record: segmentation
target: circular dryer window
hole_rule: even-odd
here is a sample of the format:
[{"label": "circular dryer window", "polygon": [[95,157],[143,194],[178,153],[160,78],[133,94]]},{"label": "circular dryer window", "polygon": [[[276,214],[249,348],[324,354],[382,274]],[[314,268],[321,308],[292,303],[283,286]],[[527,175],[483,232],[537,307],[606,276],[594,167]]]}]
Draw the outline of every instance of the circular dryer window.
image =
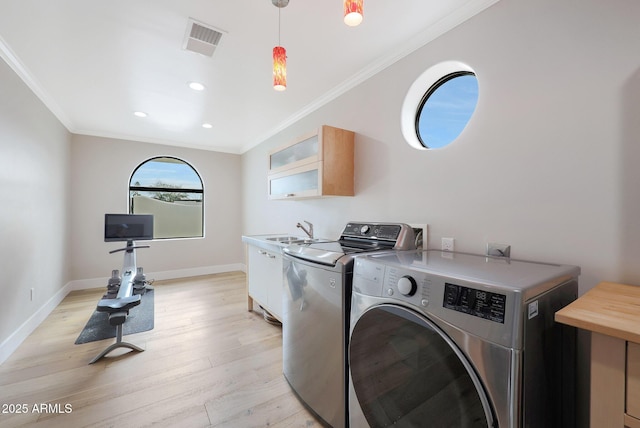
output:
[{"label": "circular dryer window", "polygon": [[401,116],[401,124],[404,137],[411,146],[418,149],[431,149],[444,147],[454,141],[462,132],[474,113],[478,99],[478,82],[475,73],[470,67],[458,62],[451,61],[438,64],[425,71],[411,86],[404,100]]},{"label": "circular dryer window", "polygon": [[[400,426],[405,427],[429,426],[434,427],[495,427],[493,413],[482,384],[470,362],[462,352],[441,329],[425,317],[399,306],[382,304],[362,314],[353,327],[349,344],[350,386],[357,399],[348,405],[355,421],[360,413],[370,427]],[[359,426],[365,426],[362,419]]]}]

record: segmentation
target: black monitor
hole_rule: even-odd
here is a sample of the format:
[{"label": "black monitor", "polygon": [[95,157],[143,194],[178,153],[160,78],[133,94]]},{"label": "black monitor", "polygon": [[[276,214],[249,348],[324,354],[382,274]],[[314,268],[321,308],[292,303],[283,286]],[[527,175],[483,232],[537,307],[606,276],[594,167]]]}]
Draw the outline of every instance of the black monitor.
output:
[{"label": "black monitor", "polygon": [[153,215],[143,214],[105,214],[105,229],[104,238],[105,242],[122,241],[128,241],[149,240],[153,239]]}]

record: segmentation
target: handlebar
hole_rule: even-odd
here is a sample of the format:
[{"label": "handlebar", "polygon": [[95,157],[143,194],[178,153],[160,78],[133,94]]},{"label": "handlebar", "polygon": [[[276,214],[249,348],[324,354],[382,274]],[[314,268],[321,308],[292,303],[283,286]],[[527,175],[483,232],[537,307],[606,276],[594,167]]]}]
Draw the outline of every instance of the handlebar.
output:
[{"label": "handlebar", "polygon": [[109,250],[109,254],[112,254],[121,251],[130,251],[136,249],[146,248],[150,248],[149,244],[144,246],[129,246],[122,248],[110,251]]}]

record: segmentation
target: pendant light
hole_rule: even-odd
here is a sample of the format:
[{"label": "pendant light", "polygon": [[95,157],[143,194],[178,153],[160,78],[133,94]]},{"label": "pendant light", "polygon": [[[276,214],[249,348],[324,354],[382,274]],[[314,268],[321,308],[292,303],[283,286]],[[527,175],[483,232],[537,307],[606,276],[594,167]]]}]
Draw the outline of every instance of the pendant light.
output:
[{"label": "pendant light", "polygon": [[288,5],[289,0],[272,0],[273,5],[279,8],[278,13],[278,46],[273,48],[273,86],[276,91],[284,91],[286,88],[286,49],[280,45],[280,10]]},{"label": "pendant light", "polygon": [[344,0],[344,22],[349,26],[357,26],[362,22],[363,18],[363,0]]}]

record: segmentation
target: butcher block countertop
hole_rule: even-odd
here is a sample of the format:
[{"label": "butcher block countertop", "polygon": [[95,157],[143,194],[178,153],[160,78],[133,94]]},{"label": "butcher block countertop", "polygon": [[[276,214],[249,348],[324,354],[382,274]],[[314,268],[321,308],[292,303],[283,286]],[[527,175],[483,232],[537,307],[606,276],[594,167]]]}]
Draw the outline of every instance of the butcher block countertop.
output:
[{"label": "butcher block countertop", "polygon": [[556,313],[554,318],[557,322],[633,342],[640,343],[640,286],[622,284],[607,282],[602,282],[579,298]]}]

